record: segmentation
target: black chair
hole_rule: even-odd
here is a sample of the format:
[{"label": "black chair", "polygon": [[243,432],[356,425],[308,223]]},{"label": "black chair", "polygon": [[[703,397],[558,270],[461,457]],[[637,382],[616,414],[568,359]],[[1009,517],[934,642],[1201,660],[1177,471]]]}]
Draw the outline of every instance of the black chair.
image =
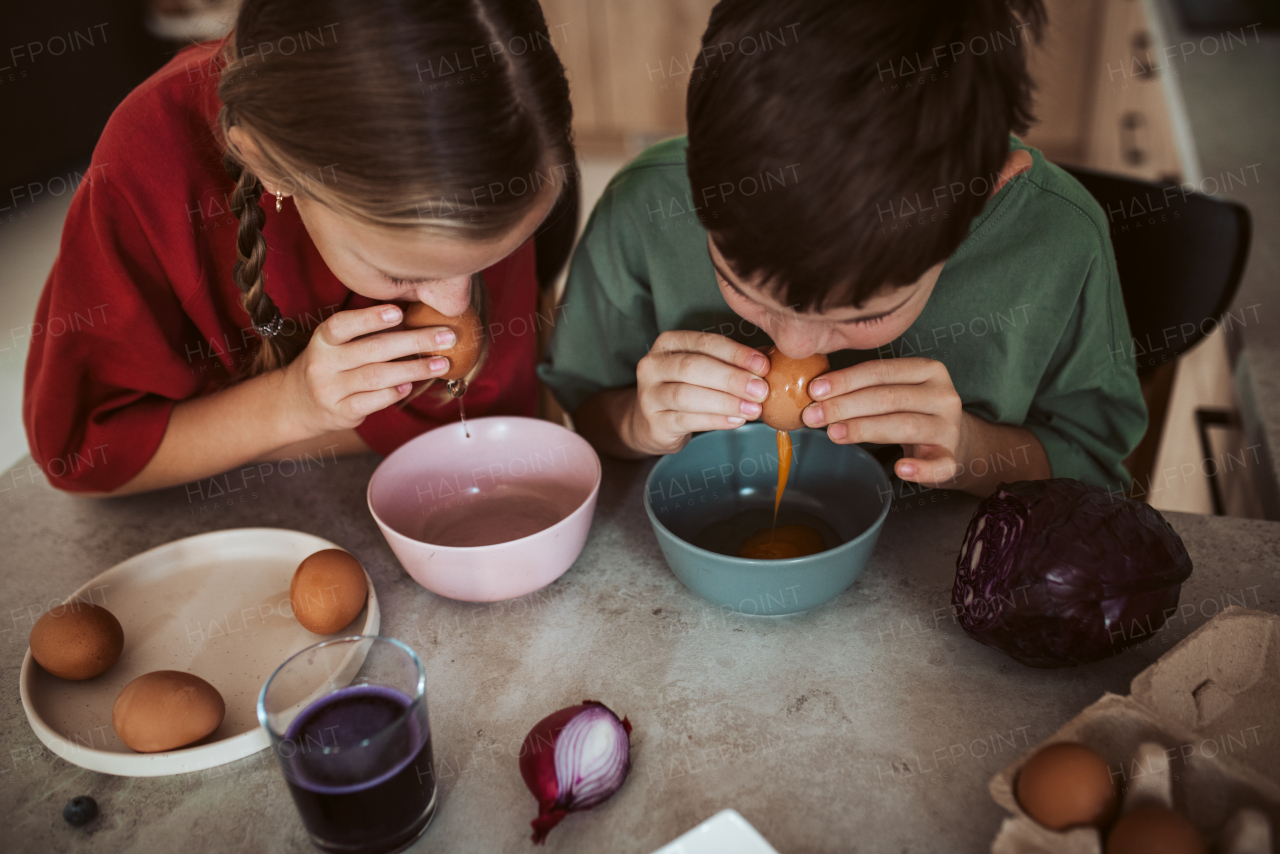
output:
[{"label": "black chair", "polygon": [[1149,412],[1148,432],[1126,464],[1136,480],[1150,479],[1172,387],[1175,360],[1218,327],[1234,298],[1243,273],[1251,239],[1251,216],[1242,204],[1197,192],[1185,192],[1177,184],[1157,184],[1076,167],[1063,167],[1093,195],[1107,214],[1132,338],[1132,346]]}]

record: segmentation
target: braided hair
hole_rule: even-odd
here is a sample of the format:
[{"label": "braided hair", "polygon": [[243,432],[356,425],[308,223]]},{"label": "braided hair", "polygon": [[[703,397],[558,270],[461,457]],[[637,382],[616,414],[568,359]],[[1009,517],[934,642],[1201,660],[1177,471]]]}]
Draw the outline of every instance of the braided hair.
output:
[{"label": "braided hair", "polygon": [[[225,167],[236,183],[231,196],[231,211],[239,220],[236,245],[237,259],[233,267],[233,279],[241,294],[241,303],[256,330],[269,327],[279,315],[279,309],[265,289],[263,269],[266,255],[266,243],[262,233],[266,216],[259,202],[265,189],[260,180],[247,168],[239,164],[234,158],[228,156],[223,158]],[[286,321],[276,334],[262,336],[262,346],[257,349],[245,373],[250,377],[288,365],[306,346],[308,339],[295,322]]]}]

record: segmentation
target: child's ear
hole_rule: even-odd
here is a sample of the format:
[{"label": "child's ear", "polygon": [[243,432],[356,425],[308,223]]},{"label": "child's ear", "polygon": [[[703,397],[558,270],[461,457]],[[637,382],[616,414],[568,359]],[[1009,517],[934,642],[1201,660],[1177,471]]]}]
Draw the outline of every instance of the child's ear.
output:
[{"label": "child's ear", "polygon": [[991,192],[989,198],[994,197],[1008,182],[1031,169],[1033,164],[1032,154],[1023,149],[1016,149],[1010,154],[1002,168],[995,186]]}]

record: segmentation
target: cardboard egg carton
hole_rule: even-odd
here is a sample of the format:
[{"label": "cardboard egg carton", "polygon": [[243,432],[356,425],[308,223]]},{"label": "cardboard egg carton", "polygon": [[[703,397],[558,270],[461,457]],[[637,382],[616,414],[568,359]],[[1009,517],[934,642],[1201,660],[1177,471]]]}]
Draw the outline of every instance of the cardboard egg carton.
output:
[{"label": "cardboard egg carton", "polygon": [[1025,752],[988,783],[993,800],[1010,812],[990,848],[994,854],[1101,854],[1104,844],[1098,831],[1085,827],[1059,833],[1044,828],[1021,811],[1013,791],[1020,766],[1045,744],[1066,741],[1085,743],[1104,757],[1121,794],[1121,813],[1147,803],[1164,803],[1186,816],[1202,833],[1216,854],[1280,851],[1280,733],[1280,616],[1232,606],[1187,637],[1133,679],[1129,697],[1107,693],[1046,740]]}]

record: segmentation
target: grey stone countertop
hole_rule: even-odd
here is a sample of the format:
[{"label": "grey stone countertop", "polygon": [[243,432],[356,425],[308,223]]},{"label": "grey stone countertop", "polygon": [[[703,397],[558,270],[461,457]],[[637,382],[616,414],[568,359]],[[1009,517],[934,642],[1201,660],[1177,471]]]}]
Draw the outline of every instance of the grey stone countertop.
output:
[{"label": "grey stone countertop", "polygon": [[[650,853],[723,808],[736,808],[781,852],[985,852],[1003,816],[986,789],[988,778],[1107,691],[1126,693],[1132,676],[1230,602],[1280,612],[1280,522],[1171,515],[1196,564],[1178,615],[1156,638],[1098,665],[1049,671],[1029,669],[970,639],[950,620],[949,599],[957,551],[975,499],[936,492],[894,506],[868,569],[835,601],[805,614],[776,618],[725,614],[688,592],[666,567],[641,504],[646,465],[608,462],[592,531],[578,562],[555,584],[521,599],[487,605],[447,601],[417,586],[399,566],[365,508],[365,486],[379,459],[369,455],[305,466],[227,498],[184,487],[125,499],[83,499],[55,492],[25,460],[0,477],[4,592],[0,610],[0,811],[6,852],[312,851],[270,751],[207,771],[162,778],[115,777],[82,770],[42,747],[26,721],[19,697],[19,673],[32,617],[111,565],[151,547],[207,530],[263,526],[298,529],[331,539],[357,555],[374,579],[382,606],[383,633],[406,641],[424,657],[441,793],[440,811],[415,851],[526,852],[536,807],[518,772],[517,755],[524,734],[545,714],[588,698],[604,702],[634,723],[632,773],[618,794],[592,811],[572,815],[550,834],[545,851]],[[71,828],[60,816],[64,802],[82,793],[96,797],[102,813],[84,829]]]}]

